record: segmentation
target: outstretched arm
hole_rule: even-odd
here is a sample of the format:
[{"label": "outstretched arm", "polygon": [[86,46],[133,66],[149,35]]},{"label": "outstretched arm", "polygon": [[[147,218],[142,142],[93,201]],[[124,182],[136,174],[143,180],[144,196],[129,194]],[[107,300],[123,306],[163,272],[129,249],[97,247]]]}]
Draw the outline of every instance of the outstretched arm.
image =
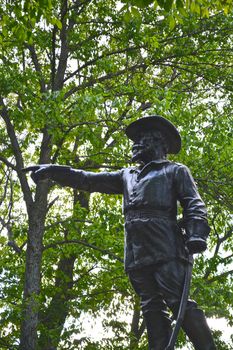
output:
[{"label": "outstretched arm", "polygon": [[42,164],[40,165],[35,165],[22,169],[26,172],[30,170],[32,179],[36,183],[41,180],[50,179],[56,182],[62,186],[67,186],[81,190],[91,192],[98,192],[112,194],[122,194],[123,192],[122,171],[110,172],[103,172],[97,173],[74,169],[68,166],[49,164]]}]

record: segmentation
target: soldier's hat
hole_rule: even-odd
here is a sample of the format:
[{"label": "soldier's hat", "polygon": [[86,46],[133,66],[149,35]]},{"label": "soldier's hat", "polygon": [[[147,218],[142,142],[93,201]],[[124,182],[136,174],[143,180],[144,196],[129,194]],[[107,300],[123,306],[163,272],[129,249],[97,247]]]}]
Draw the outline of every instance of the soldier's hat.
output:
[{"label": "soldier's hat", "polygon": [[168,153],[176,154],[180,151],[181,147],[181,138],[179,132],[175,126],[168,120],[163,117],[156,115],[151,116],[143,117],[133,122],[126,127],[125,132],[128,138],[136,142],[137,142],[139,135],[143,132],[148,131],[159,130],[165,138],[168,148]]}]

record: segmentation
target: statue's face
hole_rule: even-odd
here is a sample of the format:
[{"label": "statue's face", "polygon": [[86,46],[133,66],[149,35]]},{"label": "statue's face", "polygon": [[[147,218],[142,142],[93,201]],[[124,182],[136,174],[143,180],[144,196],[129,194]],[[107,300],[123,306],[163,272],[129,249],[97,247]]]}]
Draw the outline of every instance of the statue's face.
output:
[{"label": "statue's face", "polygon": [[161,133],[159,132],[153,132],[147,131],[149,132],[143,132],[143,133],[139,135],[138,140],[133,144],[132,151],[132,161],[135,162],[141,162],[145,164],[153,160],[160,159],[158,158],[162,158],[165,156],[165,152],[163,150]]}]

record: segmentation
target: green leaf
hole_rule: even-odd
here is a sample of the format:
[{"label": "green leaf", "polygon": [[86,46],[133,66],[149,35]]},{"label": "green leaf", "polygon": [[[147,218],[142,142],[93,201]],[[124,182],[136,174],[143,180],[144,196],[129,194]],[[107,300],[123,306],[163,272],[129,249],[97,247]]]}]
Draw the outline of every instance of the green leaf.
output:
[{"label": "green leaf", "polygon": [[208,8],[205,8],[201,10],[201,16],[204,17],[209,18],[210,14]]},{"label": "green leaf", "polygon": [[191,1],[190,10],[195,13],[200,14],[201,10],[200,5],[197,3],[193,1],[192,3]]},{"label": "green leaf", "polygon": [[136,6],[140,8],[144,8],[153,3],[155,1],[153,0],[133,0],[131,1],[132,5]]},{"label": "green leaf", "polygon": [[182,0],[176,0],[176,6],[179,10],[184,8],[184,1]]},{"label": "green leaf", "polygon": [[132,20],[132,15],[130,11],[128,10],[124,13],[123,17],[125,22],[128,23]]},{"label": "green leaf", "polygon": [[173,30],[174,29],[176,25],[176,21],[174,17],[173,16],[169,16],[168,18],[169,24],[170,29]]},{"label": "green leaf", "polygon": [[173,3],[173,0],[165,0],[164,3],[164,8],[168,13],[172,7]]},{"label": "green leaf", "polygon": [[173,0],[157,0],[157,2],[161,8],[164,8],[168,13],[172,7],[173,3]]},{"label": "green leaf", "polygon": [[61,30],[62,28],[62,24],[60,20],[58,18],[54,17],[52,18],[51,18],[50,22],[55,26],[59,27],[57,28]]},{"label": "green leaf", "polygon": [[139,11],[136,7],[132,7],[131,10],[132,15],[136,18],[139,19],[141,19],[141,15]]}]

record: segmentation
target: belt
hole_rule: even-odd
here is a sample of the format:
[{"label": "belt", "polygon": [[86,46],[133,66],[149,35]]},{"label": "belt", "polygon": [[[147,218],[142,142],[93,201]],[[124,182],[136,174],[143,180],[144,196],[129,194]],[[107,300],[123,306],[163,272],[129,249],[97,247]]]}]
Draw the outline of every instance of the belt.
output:
[{"label": "belt", "polygon": [[176,220],[176,215],[173,214],[173,215],[161,210],[149,209],[130,209],[125,212],[125,217],[126,221],[129,221],[135,219],[139,219],[158,218],[166,218],[172,220]]}]

